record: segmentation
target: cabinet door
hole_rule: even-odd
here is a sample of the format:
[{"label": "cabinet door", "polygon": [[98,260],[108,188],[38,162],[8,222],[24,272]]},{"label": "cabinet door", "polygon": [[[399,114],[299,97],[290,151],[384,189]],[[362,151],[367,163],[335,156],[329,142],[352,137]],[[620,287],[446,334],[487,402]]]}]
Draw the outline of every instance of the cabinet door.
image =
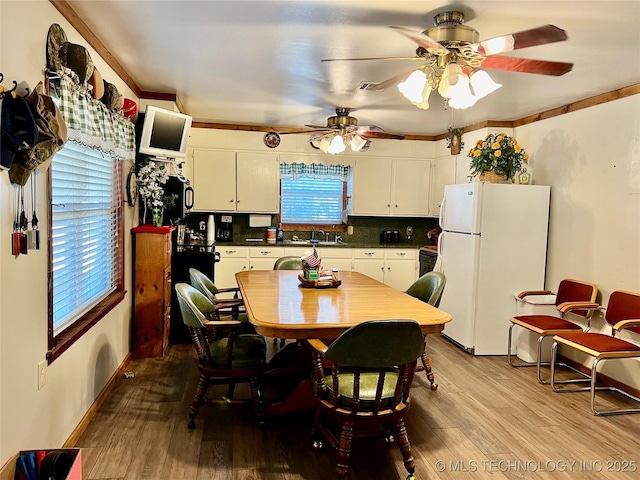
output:
[{"label": "cabinet door", "polygon": [[250,250],[250,270],[272,270],[277,259],[284,256],[285,250],[283,247],[252,247]]},{"label": "cabinet door", "polygon": [[353,176],[352,201],[352,215],[389,215],[391,203],[392,160],[387,158],[365,157],[356,158]]},{"label": "cabinet door", "polygon": [[449,156],[438,158],[433,163],[433,177],[431,193],[430,210],[430,215],[437,217],[440,215],[440,208],[444,195],[444,186],[447,185],[456,183],[456,156],[449,155]]},{"label": "cabinet door", "polygon": [[231,151],[219,151],[194,149],[193,170],[194,204],[193,211],[215,211],[219,212],[236,211],[236,153]]},{"label": "cabinet door", "polygon": [[279,213],[279,195],[280,191],[279,180],[279,162],[276,154],[270,153],[237,152],[236,179],[237,204],[236,208],[237,212],[260,213]]},{"label": "cabinet door", "polygon": [[417,279],[417,264],[415,260],[386,259],[384,267],[384,283],[399,290],[404,291]]},{"label": "cabinet door", "polygon": [[217,249],[221,257],[220,262],[216,263],[215,270],[215,278],[214,283],[219,288],[225,288],[238,286],[234,274],[240,271],[248,270],[249,266],[249,249],[230,246],[231,247],[222,247]]},{"label": "cabinet door", "polygon": [[359,272],[372,278],[380,282],[384,282],[384,260],[374,259],[370,259],[354,258],[353,263],[353,271]]},{"label": "cabinet door", "polygon": [[394,163],[393,174],[393,183],[391,207],[391,214],[401,216],[429,216],[430,182],[431,161],[425,160],[395,159]]}]

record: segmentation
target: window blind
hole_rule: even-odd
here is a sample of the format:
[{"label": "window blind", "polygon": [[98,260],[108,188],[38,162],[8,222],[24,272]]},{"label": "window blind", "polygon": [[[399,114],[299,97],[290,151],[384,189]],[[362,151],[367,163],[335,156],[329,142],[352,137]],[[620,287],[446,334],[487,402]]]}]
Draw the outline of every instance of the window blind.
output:
[{"label": "window blind", "polygon": [[103,299],[116,288],[119,261],[117,217],[120,166],[111,157],[97,150],[69,141],[54,157],[51,167],[52,181],[52,227],[53,327],[55,335]]},{"label": "window blind", "polygon": [[320,178],[316,176],[300,176],[296,178],[281,178],[281,220],[283,224],[307,224],[330,225],[342,223],[343,200],[345,183],[340,179],[335,178]]}]

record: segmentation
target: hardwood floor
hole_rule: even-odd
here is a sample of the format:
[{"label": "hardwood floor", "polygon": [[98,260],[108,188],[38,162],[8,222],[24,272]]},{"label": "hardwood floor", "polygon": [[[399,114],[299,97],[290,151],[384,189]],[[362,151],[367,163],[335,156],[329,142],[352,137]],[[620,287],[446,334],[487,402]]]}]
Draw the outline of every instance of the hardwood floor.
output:
[{"label": "hardwood floor", "polygon": [[[556,394],[547,386],[538,385],[533,368],[511,368],[504,357],[473,357],[438,336],[429,336],[428,348],[439,389],[431,392],[424,373],[417,374],[412,390],[412,404],[406,423],[416,463],[416,479],[565,479],[574,478],[599,480],[640,478],[640,414],[597,418],[590,413],[588,393]],[[310,431],[313,412],[296,413],[279,419],[276,424],[261,429],[255,422],[250,405],[215,405],[202,407],[194,430],[187,429],[187,414],[197,379],[193,348],[189,345],[171,345],[165,358],[133,360],[128,369],[134,373],[134,378],[121,380],[76,444],[83,449],[83,478],[110,480],[285,480],[324,480],[334,478],[336,455],[332,452],[315,452],[311,447]],[[406,475],[397,446],[386,447],[381,437],[356,439],[352,452],[348,479],[405,479]],[[613,395],[612,400],[618,404],[625,400]]]}]

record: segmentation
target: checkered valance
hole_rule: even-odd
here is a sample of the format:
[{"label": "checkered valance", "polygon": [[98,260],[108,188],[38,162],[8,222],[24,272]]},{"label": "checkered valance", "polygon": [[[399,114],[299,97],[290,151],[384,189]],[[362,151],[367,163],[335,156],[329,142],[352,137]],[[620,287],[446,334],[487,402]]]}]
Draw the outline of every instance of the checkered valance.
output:
[{"label": "checkered valance", "polygon": [[285,163],[280,163],[280,173],[282,178],[292,178],[294,179],[303,176],[330,178],[341,180],[347,182],[350,166],[339,165],[331,164],[333,165],[315,164],[293,163],[289,164]]},{"label": "checkered valance", "polygon": [[61,72],[56,72],[56,77],[51,79],[51,94],[59,99],[59,109],[66,123],[68,140],[99,150],[118,160],[135,160],[135,128],[132,122],[124,117],[121,113],[109,110],[102,102],[94,99],[87,84],[83,85],[79,83],[76,73],[67,68],[63,67]]}]

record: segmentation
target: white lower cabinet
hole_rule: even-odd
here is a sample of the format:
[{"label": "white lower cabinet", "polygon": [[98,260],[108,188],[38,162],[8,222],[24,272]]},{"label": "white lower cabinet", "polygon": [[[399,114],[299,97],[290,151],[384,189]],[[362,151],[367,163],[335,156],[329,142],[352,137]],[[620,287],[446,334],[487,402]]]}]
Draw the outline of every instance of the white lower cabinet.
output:
[{"label": "white lower cabinet", "polygon": [[272,270],[277,259],[285,255],[285,251],[284,247],[262,246],[264,247],[251,247],[249,254],[249,270]]},{"label": "white lower cabinet", "polygon": [[388,285],[394,288],[404,291],[417,279],[418,267],[418,250],[414,249],[394,249],[354,249],[353,258],[353,270],[362,273]]}]

